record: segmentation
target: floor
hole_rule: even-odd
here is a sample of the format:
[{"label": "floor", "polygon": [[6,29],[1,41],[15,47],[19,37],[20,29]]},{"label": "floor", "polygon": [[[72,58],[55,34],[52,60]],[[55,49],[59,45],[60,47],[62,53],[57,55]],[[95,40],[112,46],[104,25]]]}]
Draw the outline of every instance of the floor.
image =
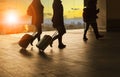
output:
[{"label": "floor", "polygon": [[[84,42],[82,38],[83,34],[83,30],[77,29],[75,30],[67,30],[67,33],[64,35],[63,40],[66,45],[67,45],[65,49],[60,50],[59,48],[58,50],[58,44],[57,40],[55,41],[54,41],[52,49],[49,45],[45,50],[44,53],[40,53],[37,47],[36,46],[37,40],[34,41],[34,45],[33,47],[29,45],[27,49],[28,50],[22,50],[20,46],[19,47],[18,42],[20,39],[25,33],[15,34],[4,35],[0,35],[0,77],[120,77],[120,44],[120,32],[101,32],[101,34],[104,34],[104,38],[97,40],[95,39],[94,34],[93,32],[89,31],[88,36],[88,41]],[[47,32],[43,32],[42,37],[46,34],[52,35],[55,32],[53,31],[45,31]]]}]

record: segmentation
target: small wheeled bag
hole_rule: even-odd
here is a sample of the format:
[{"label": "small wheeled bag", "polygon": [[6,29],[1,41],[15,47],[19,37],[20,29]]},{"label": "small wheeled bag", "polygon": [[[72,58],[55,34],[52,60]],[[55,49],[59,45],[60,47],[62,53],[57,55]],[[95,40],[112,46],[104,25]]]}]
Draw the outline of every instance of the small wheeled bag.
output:
[{"label": "small wheeled bag", "polygon": [[37,32],[33,33],[32,35],[28,34],[23,35],[19,42],[18,41],[19,46],[26,49],[28,47],[29,43],[35,39],[35,34],[36,36]]},{"label": "small wheeled bag", "polygon": [[33,36],[29,34],[24,34],[26,35],[23,35],[18,44],[20,45],[18,46],[22,46],[21,47],[26,49],[29,44],[31,41],[33,37]]},{"label": "small wheeled bag", "polygon": [[52,39],[57,33],[56,31],[52,36],[48,35],[44,35],[42,39],[38,42],[36,46],[42,51],[44,51],[52,41]]}]

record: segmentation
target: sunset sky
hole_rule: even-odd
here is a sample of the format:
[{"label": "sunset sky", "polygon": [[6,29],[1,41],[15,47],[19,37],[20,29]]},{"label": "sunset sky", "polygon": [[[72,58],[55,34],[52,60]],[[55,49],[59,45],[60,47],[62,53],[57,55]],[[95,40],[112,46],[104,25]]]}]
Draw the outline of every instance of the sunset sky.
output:
[{"label": "sunset sky", "polygon": [[[3,19],[0,19],[2,21],[4,22],[4,21],[7,21],[5,20],[6,18],[7,20],[10,19],[11,20],[11,18],[9,16],[11,14],[11,15],[13,18],[12,19],[15,19],[13,16],[15,16],[16,17],[16,20],[19,20],[19,17],[26,17],[27,20],[26,11],[28,6],[28,7],[31,2],[32,2],[32,0],[0,0],[0,5],[2,6],[0,7],[0,17]],[[80,18],[82,16],[83,0],[62,0],[62,3],[64,7],[64,17],[69,19],[69,18]],[[44,16],[45,16],[45,20],[46,18],[51,18],[52,17],[52,2],[53,2],[53,0],[41,0],[43,5],[44,5]],[[14,15],[12,16],[12,14]],[[68,2],[69,1],[69,2]],[[8,18],[9,17],[9,18]],[[12,22],[13,22],[13,21]]]}]

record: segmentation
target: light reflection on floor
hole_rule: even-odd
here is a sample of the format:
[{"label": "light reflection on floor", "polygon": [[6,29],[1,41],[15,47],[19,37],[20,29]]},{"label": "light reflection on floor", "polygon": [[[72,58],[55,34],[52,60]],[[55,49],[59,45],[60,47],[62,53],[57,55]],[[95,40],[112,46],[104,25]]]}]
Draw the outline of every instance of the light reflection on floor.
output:
[{"label": "light reflection on floor", "polygon": [[[93,33],[88,33],[89,40],[86,42],[85,43],[82,39],[83,34],[83,30],[78,30],[68,30],[64,37],[63,41],[67,46],[66,48],[62,50],[58,49],[58,45],[57,41],[58,40],[54,41],[52,49],[49,45],[48,48],[43,52],[45,53],[39,53],[39,51],[36,46],[37,40],[34,41],[34,45],[33,47],[29,45],[26,51],[21,49],[17,43],[19,40],[24,34],[2,35],[0,35],[1,44],[0,47],[1,51],[0,49],[0,77],[17,77],[15,76],[22,77],[114,77],[112,76],[116,77],[120,76],[119,72],[120,68],[119,63],[120,65],[120,58],[119,54],[120,54],[119,50],[119,46],[120,42],[116,40],[119,39],[120,39],[120,37],[114,38],[110,38],[113,36],[115,37],[119,35],[119,33],[114,35],[114,34],[105,33],[104,31],[105,36],[104,38],[100,40],[96,40]],[[48,32],[43,32],[42,37],[46,34],[48,34],[52,35],[54,32],[55,31],[52,31]]]}]

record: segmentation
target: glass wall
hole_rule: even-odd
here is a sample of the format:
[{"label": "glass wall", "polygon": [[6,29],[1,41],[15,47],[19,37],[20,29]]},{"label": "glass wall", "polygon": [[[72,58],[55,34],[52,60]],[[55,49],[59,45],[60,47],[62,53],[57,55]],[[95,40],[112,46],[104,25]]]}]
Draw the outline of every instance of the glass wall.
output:
[{"label": "glass wall", "polygon": [[[1,7],[0,8],[0,14],[1,20],[0,18],[1,23],[0,21],[0,26],[2,26],[2,29],[6,28],[6,27],[10,29],[12,29],[19,27],[20,31],[18,29],[17,31],[21,32],[21,30],[25,28],[25,30],[27,25],[29,29],[31,26],[32,28],[31,20],[31,16],[26,15],[27,9],[29,5],[32,1],[33,0],[1,0],[0,3]],[[82,16],[83,8],[84,3],[83,0],[62,0],[62,3],[64,7],[64,21],[66,22],[64,22],[67,29],[81,28],[83,24]],[[51,19],[53,15],[52,5],[53,1],[54,0],[41,0],[41,1],[44,6],[44,21],[43,25],[46,26],[42,28],[46,28],[46,27],[51,29],[52,28],[52,24]],[[5,23],[8,22],[10,23]],[[24,29],[23,32],[25,31]],[[12,31],[14,30],[10,30]]]}]

